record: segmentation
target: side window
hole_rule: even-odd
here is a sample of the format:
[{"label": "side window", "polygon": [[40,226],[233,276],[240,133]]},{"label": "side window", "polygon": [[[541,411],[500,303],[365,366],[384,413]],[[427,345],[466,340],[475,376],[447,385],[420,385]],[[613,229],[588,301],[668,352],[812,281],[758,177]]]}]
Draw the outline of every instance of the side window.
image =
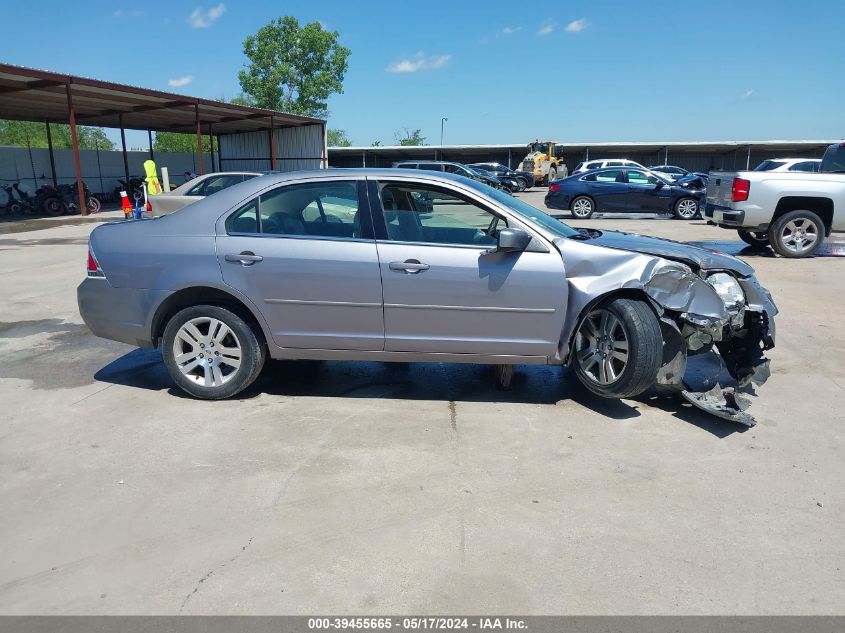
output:
[{"label": "side window", "polygon": [[612,167],[623,166],[624,163],[621,161],[607,161],[605,166],[608,167]]},{"label": "side window", "polygon": [[205,182],[205,186],[203,191],[200,195],[208,196],[240,182],[243,180],[241,175],[223,175],[209,178]]},{"label": "side window", "polygon": [[201,196],[205,195],[204,191],[209,179],[207,178],[202,180],[188,190],[184,195],[189,196]]},{"label": "side window", "polygon": [[603,183],[625,182],[624,173],[622,170],[608,170],[599,172],[595,176],[596,182]]},{"label": "side window", "polygon": [[358,202],[357,187],[355,181],[334,181],[283,186],[261,195],[259,207],[261,233],[275,235],[311,236],[356,238],[360,236],[360,217],[358,213]]},{"label": "side window", "polygon": [[595,162],[591,162],[587,163],[586,168],[587,169],[589,170],[601,168],[602,164],[601,161],[593,161]]},{"label": "side window", "polygon": [[649,184],[653,185],[659,181],[656,177],[648,175],[641,171],[629,170],[627,173],[629,184],[647,185]]},{"label": "side window", "polygon": [[506,221],[474,203],[450,193],[419,185],[387,184],[381,188],[381,201],[389,240],[396,241],[488,247],[496,244],[499,230],[507,227]]},{"label": "side window", "polygon": [[440,164],[434,163],[420,163],[418,167],[422,170],[438,171],[442,171]]},{"label": "side window", "polygon": [[248,234],[255,234],[259,233],[257,208],[258,210],[258,198],[255,198],[244,205],[228,218],[226,222],[226,227],[227,233]]},{"label": "side window", "polygon": [[357,184],[353,181],[337,181],[283,186],[270,191],[247,203],[232,214],[226,221],[226,232],[237,234],[256,234],[345,238],[361,238],[360,216],[358,210]]}]

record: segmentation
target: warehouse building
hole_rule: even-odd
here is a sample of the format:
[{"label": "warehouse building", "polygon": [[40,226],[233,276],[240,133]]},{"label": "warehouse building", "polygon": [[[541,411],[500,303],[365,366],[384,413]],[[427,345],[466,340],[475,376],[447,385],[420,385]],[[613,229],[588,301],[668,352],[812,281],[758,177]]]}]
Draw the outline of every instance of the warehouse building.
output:
[{"label": "warehouse building", "polygon": [[[627,142],[569,143],[561,141],[567,166],[571,173],[580,161],[604,158],[628,158],[644,165],[673,164],[694,171],[749,169],[766,159],[780,157],[820,158],[826,146],[837,140],[685,142]],[[364,147],[328,147],[328,159],[330,167],[387,167],[400,160],[416,159],[453,161],[461,163],[498,162],[516,169],[527,151],[527,143],[517,144],[483,145],[405,146]]]}]

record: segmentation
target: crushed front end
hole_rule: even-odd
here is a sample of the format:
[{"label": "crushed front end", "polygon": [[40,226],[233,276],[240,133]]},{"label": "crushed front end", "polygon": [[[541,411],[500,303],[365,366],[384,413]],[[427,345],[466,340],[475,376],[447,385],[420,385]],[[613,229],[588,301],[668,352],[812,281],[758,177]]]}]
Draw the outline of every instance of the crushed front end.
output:
[{"label": "crushed front end", "polygon": [[658,373],[656,385],[679,390],[685,399],[695,406],[716,416],[750,426],[757,423],[747,411],[755,387],[763,384],[769,378],[769,361],[763,353],[774,347],[776,307],[769,293],[759,283],[753,274],[744,276],[725,270],[693,270],[681,264],[670,264],[659,269],[644,283],[644,289],[658,310],[664,342],[663,363]]}]

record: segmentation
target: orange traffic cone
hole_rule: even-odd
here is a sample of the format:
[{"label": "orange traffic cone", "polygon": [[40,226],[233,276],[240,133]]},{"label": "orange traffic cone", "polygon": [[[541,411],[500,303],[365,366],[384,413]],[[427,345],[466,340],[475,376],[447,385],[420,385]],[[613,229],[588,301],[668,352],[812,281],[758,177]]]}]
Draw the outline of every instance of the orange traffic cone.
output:
[{"label": "orange traffic cone", "polygon": [[132,217],[132,208],[126,191],[120,191],[121,203],[121,208],[124,213],[125,219],[128,219]]}]

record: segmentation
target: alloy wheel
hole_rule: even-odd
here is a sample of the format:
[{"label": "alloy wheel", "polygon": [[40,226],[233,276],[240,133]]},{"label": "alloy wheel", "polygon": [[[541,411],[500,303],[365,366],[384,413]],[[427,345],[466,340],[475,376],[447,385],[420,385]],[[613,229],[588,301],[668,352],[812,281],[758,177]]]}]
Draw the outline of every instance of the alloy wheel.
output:
[{"label": "alloy wheel", "polygon": [[688,199],[683,199],[678,204],[677,210],[680,217],[684,219],[690,219],[694,218],[698,210],[698,204],[694,200]]},{"label": "alloy wheel", "polygon": [[585,198],[578,198],[573,204],[571,209],[573,214],[577,217],[587,217],[591,214],[593,210],[593,206],[590,200]]},{"label": "alloy wheel", "polygon": [[610,385],[620,378],[628,363],[629,339],[622,321],[606,309],[599,308],[591,312],[583,321],[577,335],[575,352],[577,361],[582,372],[593,381],[601,385]]},{"label": "alloy wheel", "polygon": [[180,372],[187,378],[204,387],[217,387],[230,381],[240,369],[243,352],[240,342],[232,329],[221,320],[209,317],[197,317],[188,321],[181,326],[176,335],[173,344],[173,357]]},{"label": "alloy wheel", "polygon": [[781,231],[781,240],[785,248],[791,252],[801,254],[811,250],[818,239],[818,228],[815,223],[806,218],[795,218],[784,225]]}]

